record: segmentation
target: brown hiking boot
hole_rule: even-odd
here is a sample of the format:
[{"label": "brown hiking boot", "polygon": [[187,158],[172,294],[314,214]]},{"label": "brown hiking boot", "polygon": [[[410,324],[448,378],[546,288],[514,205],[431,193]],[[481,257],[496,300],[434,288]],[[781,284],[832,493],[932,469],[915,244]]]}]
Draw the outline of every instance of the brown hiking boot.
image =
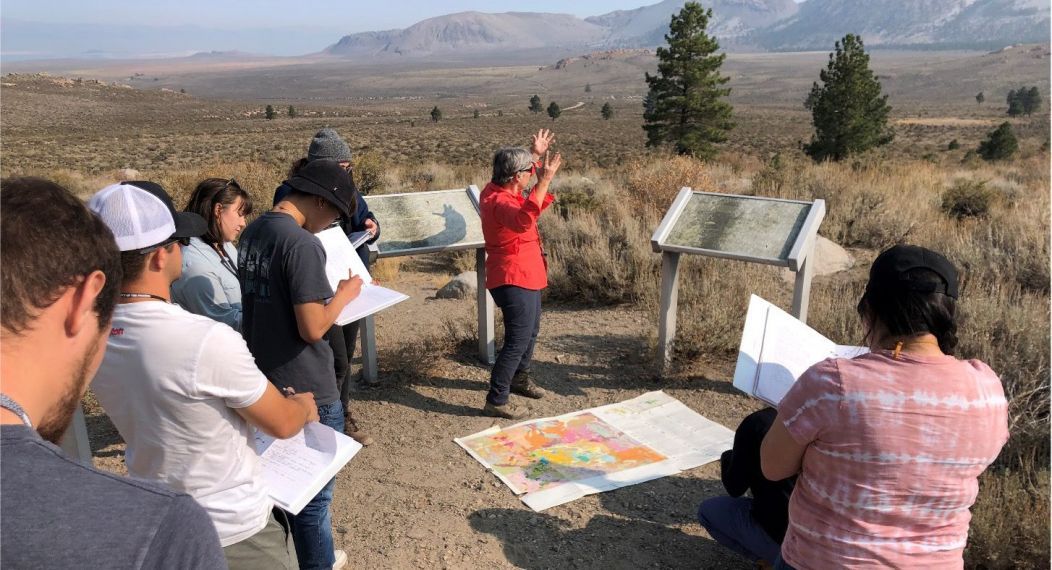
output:
[{"label": "brown hiking boot", "polygon": [[348,436],[360,443],[363,447],[371,445],[373,443],[374,439],[360,428],[350,412],[346,412],[345,415],[345,424],[344,433]]},{"label": "brown hiking boot", "polygon": [[510,389],[511,393],[534,399],[540,399],[544,397],[545,391],[534,383],[530,377],[528,372],[517,372],[513,378]]},{"label": "brown hiking boot", "polygon": [[524,407],[513,404],[509,402],[503,405],[497,405],[487,402],[482,411],[484,415],[503,418],[513,420],[517,420],[526,417],[528,410]]}]

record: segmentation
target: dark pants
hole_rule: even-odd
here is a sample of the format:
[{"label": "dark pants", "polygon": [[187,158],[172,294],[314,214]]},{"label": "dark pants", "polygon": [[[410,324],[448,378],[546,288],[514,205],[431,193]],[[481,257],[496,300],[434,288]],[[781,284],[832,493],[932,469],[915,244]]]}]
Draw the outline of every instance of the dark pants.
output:
[{"label": "dark pants", "polygon": [[[303,509],[299,514],[290,517],[293,537],[300,570],[328,569],[335,562],[330,508],[335,482],[334,477],[322,489]],[[344,420],[343,407],[339,401],[317,407],[321,423],[342,433],[344,428]]]},{"label": "dark pants", "polygon": [[326,333],[325,338],[330,345],[334,356],[334,369],[337,381],[337,386],[340,396],[340,400],[345,410],[349,410],[351,381],[351,363],[355,350],[360,321],[356,321],[343,326],[335,325]]},{"label": "dark pants", "polygon": [[780,544],[770,537],[751,514],[753,499],[744,497],[735,498],[727,496],[719,496],[707,500],[700,504],[697,516],[700,523],[717,542],[754,562],[761,559],[774,565],[780,552]]},{"label": "dark pants", "polygon": [[511,285],[505,285],[489,290],[495,304],[502,309],[504,328],[504,342],[491,372],[490,388],[486,398],[487,402],[496,405],[504,405],[508,401],[512,379],[516,372],[524,372],[529,370],[540,326],[541,314],[541,291],[527,289]]}]

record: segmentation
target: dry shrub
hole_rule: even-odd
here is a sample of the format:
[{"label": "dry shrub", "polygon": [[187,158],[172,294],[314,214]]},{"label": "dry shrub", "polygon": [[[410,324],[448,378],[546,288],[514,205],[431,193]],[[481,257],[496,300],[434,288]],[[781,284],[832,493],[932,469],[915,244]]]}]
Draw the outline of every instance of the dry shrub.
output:
[{"label": "dry shrub", "polygon": [[600,305],[639,301],[654,291],[654,282],[657,277],[659,257],[652,250],[649,242],[652,229],[658,223],[658,212],[653,209],[636,207],[634,202],[622,197],[608,183],[597,185],[594,191],[597,205],[594,209],[570,210],[563,216],[546,216],[542,222],[542,230],[547,253],[549,281],[548,295],[553,298]]},{"label": "dry shrub", "polygon": [[1046,568],[1050,567],[1049,510],[1049,471],[1046,464],[1034,477],[1011,471],[990,471],[980,476],[980,488],[977,500],[973,507],[968,543],[964,555],[965,567],[987,569]]},{"label": "dry shrub", "polygon": [[370,269],[370,275],[377,281],[381,283],[390,283],[394,282],[398,275],[404,258],[395,257],[393,258],[386,258],[377,260]]},{"label": "dry shrub", "polygon": [[1011,437],[1000,459],[1000,463],[1016,468],[1027,465],[1047,465],[1049,436],[1048,426],[1050,406],[1049,382],[1050,368],[1049,353],[1050,335],[1048,295],[1021,292],[1019,286],[993,284],[970,288],[962,293],[959,357],[981,359],[1000,375],[1009,403]]},{"label": "dry shrub", "polygon": [[997,197],[996,191],[986,185],[988,181],[982,180],[959,179],[943,192],[941,205],[944,212],[953,217],[958,219],[970,217],[986,217]]},{"label": "dry shrub", "polygon": [[639,160],[629,164],[625,170],[626,176],[625,188],[630,196],[640,203],[663,211],[668,208],[682,187],[687,186],[700,191],[718,191],[717,186],[711,175],[712,165],[686,156],[674,156],[663,158]]},{"label": "dry shrub", "polygon": [[362,195],[367,196],[373,193],[383,193],[388,182],[387,174],[389,166],[378,151],[369,151],[355,156],[354,161],[354,180],[357,188]]}]

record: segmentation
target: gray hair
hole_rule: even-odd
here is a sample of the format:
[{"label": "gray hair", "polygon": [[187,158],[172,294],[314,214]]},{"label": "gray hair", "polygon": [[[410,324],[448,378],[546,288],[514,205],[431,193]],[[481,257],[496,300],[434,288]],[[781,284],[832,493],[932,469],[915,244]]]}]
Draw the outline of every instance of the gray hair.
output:
[{"label": "gray hair", "polygon": [[497,151],[494,156],[493,163],[492,182],[501,185],[507,184],[521,171],[529,169],[533,163],[533,158],[531,152],[524,148],[518,147],[502,148]]}]

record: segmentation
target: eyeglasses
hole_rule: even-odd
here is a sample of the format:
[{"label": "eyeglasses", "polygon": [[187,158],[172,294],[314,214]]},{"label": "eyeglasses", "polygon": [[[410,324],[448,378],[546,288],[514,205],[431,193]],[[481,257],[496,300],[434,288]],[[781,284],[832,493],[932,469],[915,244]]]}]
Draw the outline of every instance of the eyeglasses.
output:
[{"label": "eyeglasses", "polygon": [[517,173],[529,172],[531,176],[535,173],[536,167],[537,166],[530,164],[532,165],[528,168],[520,170]]}]

